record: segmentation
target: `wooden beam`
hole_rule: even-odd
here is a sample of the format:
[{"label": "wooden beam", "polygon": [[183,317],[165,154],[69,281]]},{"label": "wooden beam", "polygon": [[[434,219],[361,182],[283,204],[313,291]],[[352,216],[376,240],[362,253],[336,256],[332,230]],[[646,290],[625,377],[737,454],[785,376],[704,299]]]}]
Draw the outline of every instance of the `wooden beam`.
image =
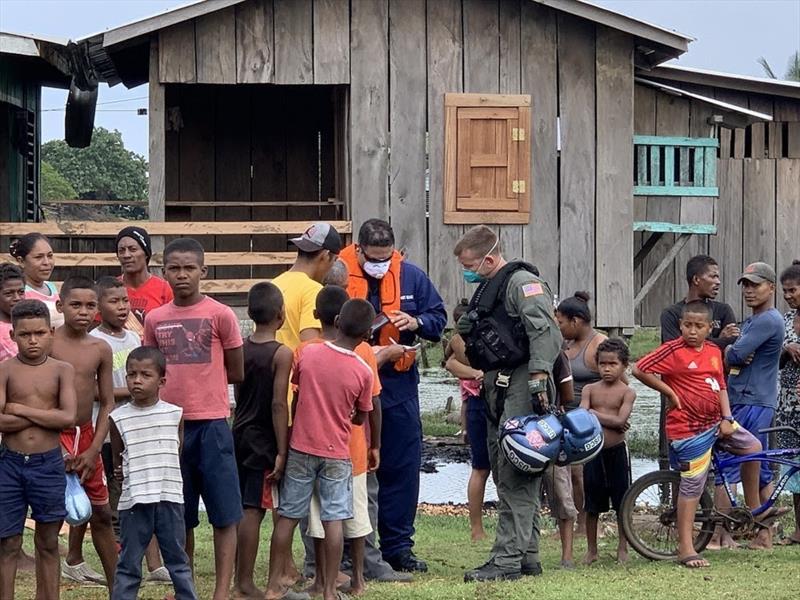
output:
[{"label": "wooden beam", "polygon": [[[39,232],[46,236],[61,237],[78,236],[115,237],[121,228],[130,225],[135,225],[145,228],[150,235],[190,236],[197,235],[267,235],[274,234],[279,235],[300,234],[314,223],[307,221],[259,222],[164,222],[143,221],[115,222],[73,222],[66,221],[57,223],[0,223],[0,236],[20,236],[30,232]],[[333,221],[329,222],[342,234],[352,233],[352,224],[348,221]]]},{"label": "wooden beam", "polygon": [[[105,200],[83,199],[65,199],[63,200],[44,200],[40,202],[44,206],[72,205],[85,206],[149,206],[149,200]],[[152,174],[152,166],[151,171]]]},{"label": "wooden beam", "polygon": [[634,269],[637,269],[650,252],[664,235],[664,232],[657,231],[652,233],[636,254],[634,258]]},{"label": "wooden beam", "polygon": [[701,235],[712,235],[716,234],[717,230],[716,226],[712,224],[683,224],[668,222],[642,221],[637,221],[633,223],[633,231],[646,231],[668,233],[687,233]]},{"label": "wooden beam", "polygon": [[634,309],[640,305],[644,298],[654,286],[660,277],[671,264],[676,256],[689,240],[692,234],[688,233],[682,233],[678,238],[659,264],[655,268],[634,299]]},{"label": "wooden beam", "polygon": [[[270,279],[217,279],[213,280],[209,279],[200,281],[200,291],[205,294],[211,294],[215,295],[224,294],[243,294],[248,292],[254,285],[266,281]],[[52,282],[59,290],[62,282]]]},{"label": "wooden beam", "polygon": [[[149,75],[149,108],[148,112],[149,126],[148,199],[148,218],[154,221],[165,221],[166,145],[166,94],[165,85],[159,81],[159,43],[157,38],[154,34],[150,44]],[[164,247],[163,236],[153,240],[154,251],[161,251]]]},{"label": "wooden beam", "polygon": [[[299,202],[289,201],[218,201],[213,201],[213,207],[217,208],[222,207],[307,207],[330,206],[343,206],[345,202],[336,200],[322,201],[301,201]],[[177,201],[166,201],[166,207],[188,207],[199,206],[208,207],[209,202]]]},{"label": "wooden beam", "polygon": [[[288,265],[293,263],[296,257],[296,252],[268,252],[233,251],[229,252],[205,252],[205,265],[210,266],[251,266],[274,265]],[[119,267],[119,262],[116,253],[66,253],[56,252],[57,267]],[[150,266],[163,266],[163,258],[161,253],[156,253],[151,257]],[[7,262],[16,261],[9,254],[0,254],[0,260]]]}]

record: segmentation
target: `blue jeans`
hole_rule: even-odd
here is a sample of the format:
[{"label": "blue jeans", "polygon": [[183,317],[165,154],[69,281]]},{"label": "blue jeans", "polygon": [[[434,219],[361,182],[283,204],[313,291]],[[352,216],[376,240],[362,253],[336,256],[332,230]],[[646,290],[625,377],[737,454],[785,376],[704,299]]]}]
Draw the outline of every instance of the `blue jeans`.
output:
[{"label": "blue jeans", "polygon": [[130,509],[119,511],[122,549],[115,576],[112,600],[133,600],[137,598],[142,576],[141,567],[144,553],[154,534],[157,538],[163,561],[171,577],[175,591],[175,600],[197,600],[193,579],[188,557],[185,551],[186,532],[183,505],[169,502],[137,504]]},{"label": "blue jeans", "polygon": [[352,467],[350,459],[336,459],[320,457],[289,449],[284,474],[282,478],[278,514],[286,518],[300,520],[308,516],[312,493],[317,488],[320,500],[322,521],[344,521],[353,517]]}]

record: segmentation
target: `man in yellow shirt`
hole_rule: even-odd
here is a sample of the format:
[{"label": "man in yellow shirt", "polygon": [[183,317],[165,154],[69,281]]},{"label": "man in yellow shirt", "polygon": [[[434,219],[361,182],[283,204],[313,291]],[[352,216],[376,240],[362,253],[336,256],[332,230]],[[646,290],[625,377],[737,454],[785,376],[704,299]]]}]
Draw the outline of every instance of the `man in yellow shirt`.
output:
[{"label": "man in yellow shirt", "polygon": [[341,237],[334,227],[327,223],[315,223],[299,237],[290,240],[298,249],[298,256],[290,270],[279,275],[271,281],[280,289],[284,299],[285,309],[285,322],[276,335],[276,339],[293,351],[304,341],[319,338],[321,325],[314,315],[317,294],[322,288],[322,282],[336,260],[342,247]]}]

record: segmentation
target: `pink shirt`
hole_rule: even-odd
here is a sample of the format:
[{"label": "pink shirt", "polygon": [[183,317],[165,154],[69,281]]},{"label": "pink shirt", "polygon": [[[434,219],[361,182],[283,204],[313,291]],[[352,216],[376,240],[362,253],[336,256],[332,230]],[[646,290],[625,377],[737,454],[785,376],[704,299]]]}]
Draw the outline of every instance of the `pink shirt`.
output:
[{"label": "pink shirt", "polygon": [[10,334],[13,325],[9,322],[0,321],[0,363],[16,356],[18,352],[17,344],[11,339]]},{"label": "pink shirt", "polygon": [[243,345],[238,320],[230,308],[208,297],[204,297],[200,302],[188,307],[177,306],[171,302],[149,312],[145,320],[144,345],[159,348],[167,358],[166,384],[159,395],[163,400],[183,408],[184,420],[197,420],[227,418],[230,414],[227,377],[224,362],[224,350],[237,348]]},{"label": "pink shirt", "polygon": [[358,410],[367,412],[372,410],[373,373],[367,363],[356,354],[329,342],[308,345],[296,356],[291,382],[298,386],[298,396],[296,414],[289,446],[296,451],[320,457],[345,460],[350,458],[349,444],[352,424],[351,417],[354,407]]}]

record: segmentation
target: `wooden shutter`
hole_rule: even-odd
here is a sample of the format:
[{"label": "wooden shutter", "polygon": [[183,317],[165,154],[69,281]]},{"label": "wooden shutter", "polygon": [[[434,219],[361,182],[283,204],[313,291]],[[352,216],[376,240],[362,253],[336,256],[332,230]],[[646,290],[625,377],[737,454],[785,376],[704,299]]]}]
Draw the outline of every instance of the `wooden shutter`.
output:
[{"label": "wooden shutter", "polygon": [[445,94],[445,150],[444,223],[449,224],[471,224],[488,223],[524,224],[530,221],[530,96],[519,95],[467,94]]}]

